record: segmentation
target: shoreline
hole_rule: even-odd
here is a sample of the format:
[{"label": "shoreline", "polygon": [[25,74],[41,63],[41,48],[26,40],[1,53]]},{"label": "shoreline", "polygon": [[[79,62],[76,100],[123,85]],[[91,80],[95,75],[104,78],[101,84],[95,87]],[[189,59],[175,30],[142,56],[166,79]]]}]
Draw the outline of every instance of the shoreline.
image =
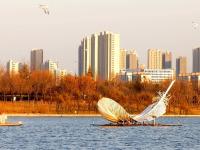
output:
[{"label": "shoreline", "polygon": [[[34,114],[30,113],[32,114],[28,114],[24,113],[26,114],[5,114],[9,117],[101,117],[101,115],[99,114]],[[164,115],[161,117],[200,117],[200,115]],[[134,116],[133,114],[132,116]]]}]

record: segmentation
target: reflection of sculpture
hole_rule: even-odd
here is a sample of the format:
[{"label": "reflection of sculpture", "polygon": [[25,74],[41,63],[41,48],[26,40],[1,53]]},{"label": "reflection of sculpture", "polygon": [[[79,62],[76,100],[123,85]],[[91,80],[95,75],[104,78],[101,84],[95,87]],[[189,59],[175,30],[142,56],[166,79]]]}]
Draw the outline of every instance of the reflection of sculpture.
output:
[{"label": "reflection of sculpture", "polygon": [[170,85],[167,90],[168,91],[161,93],[162,92],[158,92],[159,96],[155,97],[154,100],[153,104],[149,105],[142,113],[132,118],[129,113],[126,112],[125,109],[116,102],[108,98],[101,98],[97,104],[99,112],[101,113],[104,118],[112,122],[119,124],[130,124],[134,122],[135,123],[142,123],[148,121],[154,121],[155,124],[155,119],[161,116],[166,113],[166,108],[168,104],[169,98],[167,95],[169,91],[173,85],[175,81],[174,79]]}]

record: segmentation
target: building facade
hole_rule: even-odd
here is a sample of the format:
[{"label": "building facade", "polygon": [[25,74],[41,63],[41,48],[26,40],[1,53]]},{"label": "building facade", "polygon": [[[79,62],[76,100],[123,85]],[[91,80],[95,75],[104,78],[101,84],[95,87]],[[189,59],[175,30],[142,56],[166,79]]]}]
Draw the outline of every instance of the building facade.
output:
[{"label": "building facade", "polygon": [[132,50],[128,52],[127,55],[126,61],[127,67],[125,68],[129,69],[133,69],[132,70],[138,69],[139,62],[138,57],[138,56],[135,50]]},{"label": "building facade", "polygon": [[162,69],[162,54],[161,50],[157,49],[149,49],[148,52],[148,69]]},{"label": "building facade", "polygon": [[9,60],[7,63],[7,72],[10,74],[15,74],[19,73],[19,63],[17,62],[12,61],[14,60]]},{"label": "building facade", "polygon": [[42,69],[43,61],[43,49],[32,49],[31,52],[31,62],[30,67],[31,65],[31,71],[37,71]]},{"label": "building facade", "polygon": [[176,75],[178,76],[180,74],[186,74],[187,72],[187,58],[185,57],[180,56],[180,57],[176,59]]},{"label": "building facade", "polygon": [[94,78],[95,79],[100,78],[98,79],[107,80],[112,80],[119,73],[120,67],[120,38],[119,34],[111,33],[113,32],[103,31],[105,32],[101,32],[98,34],[94,34],[83,39],[79,47],[79,64],[78,62],[79,74],[80,76],[85,75],[88,73],[89,69],[91,69],[92,74]]},{"label": "building facade", "polygon": [[168,51],[167,51],[163,53],[162,56],[162,68],[165,69],[172,69],[172,53]]},{"label": "building facade", "polygon": [[127,59],[126,61],[127,54],[127,50],[125,49],[120,49],[120,70],[123,70],[127,68],[126,65],[127,67]]},{"label": "building facade", "polygon": [[172,69],[144,69],[144,71],[141,70],[140,72],[136,72],[131,70],[127,70],[122,72],[120,72],[120,79],[126,81],[132,81],[139,78],[142,81],[140,82],[148,81],[146,82],[151,82],[155,83],[164,81],[169,80],[173,80],[175,76],[174,75],[174,70]]},{"label": "building facade", "polygon": [[43,69],[48,71],[54,74],[55,70],[59,69],[58,68],[58,63],[51,60],[47,60],[44,64],[44,65]]},{"label": "building facade", "polygon": [[200,48],[195,48],[197,49],[193,49],[193,72],[196,72],[194,73],[199,72],[200,72]]}]

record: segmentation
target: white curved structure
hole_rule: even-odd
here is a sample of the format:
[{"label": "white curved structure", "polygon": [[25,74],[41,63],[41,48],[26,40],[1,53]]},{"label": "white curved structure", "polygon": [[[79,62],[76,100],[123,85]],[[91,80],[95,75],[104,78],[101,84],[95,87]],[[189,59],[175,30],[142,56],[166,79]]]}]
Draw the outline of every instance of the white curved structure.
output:
[{"label": "white curved structure", "polygon": [[168,98],[167,94],[173,85],[175,81],[174,79],[170,85],[167,90],[167,91],[163,93],[159,92],[158,95],[159,93],[158,101],[155,102],[149,106],[140,114],[132,118],[138,122],[142,122],[155,120],[155,118],[157,118],[161,116],[166,113],[166,108],[168,104],[169,96]]},{"label": "white curved structure", "polygon": [[132,118],[131,118],[129,113],[127,113],[125,109],[123,107],[113,100],[108,98],[103,98],[99,100],[97,104],[98,109],[102,116],[106,119],[114,123],[119,123],[130,122]]}]

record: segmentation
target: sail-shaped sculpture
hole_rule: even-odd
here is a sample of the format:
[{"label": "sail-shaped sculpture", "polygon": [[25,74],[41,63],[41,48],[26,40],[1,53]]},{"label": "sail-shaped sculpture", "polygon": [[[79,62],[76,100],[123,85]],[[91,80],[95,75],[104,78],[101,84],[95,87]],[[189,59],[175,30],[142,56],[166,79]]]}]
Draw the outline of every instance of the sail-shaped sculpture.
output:
[{"label": "sail-shaped sculpture", "polygon": [[97,106],[99,111],[104,118],[114,123],[122,124],[131,122],[132,118],[131,118],[129,113],[127,113],[125,109],[123,107],[113,100],[109,98],[102,98],[98,101]]},{"label": "sail-shaped sculpture", "polygon": [[168,97],[167,94],[173,85],[175,81],[176,80],[172,81],[166,92],[162,93],[161,92],[157,93],[160,95],[157,97],[157,101],[152,104],[145,109],[141,114],[135,116],[133,119],[138,122],[142,122],[155,120],[155,118],[157,118],[161,116],[166,113],[166,108],[168,104],[169,99],[169,95]]}]

